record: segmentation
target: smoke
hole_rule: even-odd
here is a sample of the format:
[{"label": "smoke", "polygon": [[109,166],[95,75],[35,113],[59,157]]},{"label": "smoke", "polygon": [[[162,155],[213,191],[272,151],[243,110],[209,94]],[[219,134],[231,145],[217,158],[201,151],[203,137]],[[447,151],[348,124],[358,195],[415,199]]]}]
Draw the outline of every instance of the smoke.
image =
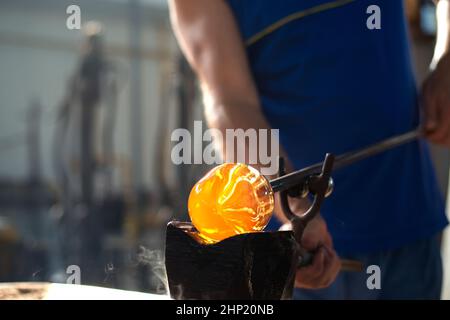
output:
[{"label": "smoke", "polygon": [[169,294],[169,288],[167,276],[165,266],[165,261],[163,253],[161,250],[150,250],[144,247],[145,246],[140,246],[137,255],[137,260],[138,264],[147,266],[151,270],[151,274],[158,283],[156,285],[156,294]]},{"label": "smoke", "polygon": [[175,292],[171,292],[171,296],[176,300],[184,300],[183,295],[183,289],[181,284],[180,284],[173,286],[173,291]]}]

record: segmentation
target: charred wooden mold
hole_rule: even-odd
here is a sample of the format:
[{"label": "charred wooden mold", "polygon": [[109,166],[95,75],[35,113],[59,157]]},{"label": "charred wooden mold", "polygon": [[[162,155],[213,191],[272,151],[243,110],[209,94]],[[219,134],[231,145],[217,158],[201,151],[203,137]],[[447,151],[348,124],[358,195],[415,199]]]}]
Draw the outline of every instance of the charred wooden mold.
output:
[{"label": "charred wooden mold", "polygon": [[291,299],[295,274],[298,258],[298,247],[292,232],[288,231],[248,233],[235,236],[226,239],[215,244],[204,244],[196,238],[196,231],[190,223],[172,221],[167,226],[165,260],[171,298],[181,299]]}]

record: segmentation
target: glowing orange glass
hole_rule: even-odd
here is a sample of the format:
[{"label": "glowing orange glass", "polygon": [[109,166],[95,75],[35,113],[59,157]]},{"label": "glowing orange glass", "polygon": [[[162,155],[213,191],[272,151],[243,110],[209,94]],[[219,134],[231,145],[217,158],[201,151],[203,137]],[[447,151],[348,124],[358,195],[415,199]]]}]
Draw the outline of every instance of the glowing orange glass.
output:
[{"label": "glowing orange glass", "polygon": [[189,213],[192,223],[198,231],[200,238],[207,243],[214,243],[237,234],[262,231],[270,220],[274,206],[274,196],[268,180],[255,169],[244,164],[225,163],[210,171],[199,181],[195,184],[190,194],[188,204]]}]

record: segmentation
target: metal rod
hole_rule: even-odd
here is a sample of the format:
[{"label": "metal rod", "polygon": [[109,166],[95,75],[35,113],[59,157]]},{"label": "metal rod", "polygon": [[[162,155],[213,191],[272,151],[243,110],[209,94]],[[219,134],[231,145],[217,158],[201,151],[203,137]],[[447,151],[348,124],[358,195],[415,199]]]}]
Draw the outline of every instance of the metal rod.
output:
[{"label": "metal rod", "polygon": [[[337,156],[335,160],[333,170],[338,169],[377,154],[413,141],[421,136],[421,129],[416,129],[403,134],[389,138],[365,148],[355,151],[350,152]],[[323,162],[321,162],[310,166],[291,173],[274,179],[270,181],[273,192],[276,192],[289,189],[303,183],[305,179],[314,174],[320,174]]]}]

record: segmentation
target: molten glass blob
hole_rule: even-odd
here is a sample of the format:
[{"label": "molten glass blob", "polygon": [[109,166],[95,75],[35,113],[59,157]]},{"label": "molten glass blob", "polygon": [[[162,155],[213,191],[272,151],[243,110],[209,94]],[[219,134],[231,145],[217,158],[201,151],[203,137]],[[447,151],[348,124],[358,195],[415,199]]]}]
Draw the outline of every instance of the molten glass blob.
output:
[{"label": "molten glass blob", "polygon": [[244,164],[225,163],[208,172],[202,179],[195,184],[190,194],[188,204],[189,213],[192,223],[199,232],[199,236],[205,243],[214,243],[238,234],[262,231],[270,220],[274,206],[274,196],[268,180],[255,169]]}]

